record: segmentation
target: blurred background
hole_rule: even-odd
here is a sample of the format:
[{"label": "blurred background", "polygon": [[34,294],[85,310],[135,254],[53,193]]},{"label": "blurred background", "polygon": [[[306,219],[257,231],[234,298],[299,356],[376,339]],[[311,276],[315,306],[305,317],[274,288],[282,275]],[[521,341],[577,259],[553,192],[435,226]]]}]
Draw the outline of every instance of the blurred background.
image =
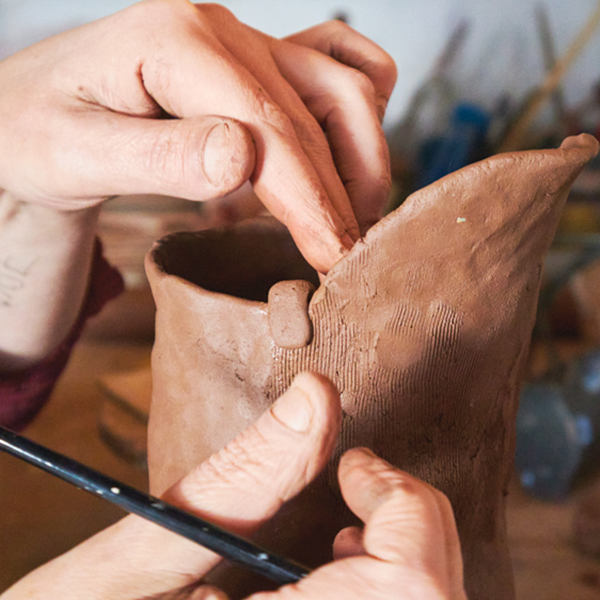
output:
[{"label": "blurred background", "polygon": [[[558,146],[566,135],[588,132],[600,137],[600,3],[596,0],[338,0],[227,0],[220,2],[244,22],[278,38],[332,18],[341,19],[382,46],[397,61],[398,81],[384,123],[392,160],[393,184],[388,211],[398,206],[413,191],[462,166],[501,151]],[[519,600],[584,600],[600,597],[600,256],[600,160],[596,159],[575,183],[546,266],[528,372],[517,423],[518,441],[514,482],[508,500],[508,528]],[[136,486],[145,488],[145,432],[151,386],[149,366],[155,309],[143,269],[143,258],[154,240],[169,232],[227,224],[262,211],[246,186],[228,198],[201,205],[159,196],[135,196],[111,200],[102,211],[101,234],[109,260],[123,272],[128,290],[90,324],[47,408],[26,432],[28,436]],[[120,517],[118,510],[0,454],[0,592],[25,573]],[[134,3],[129,0],[0,0],[0,60],[43,38],[112,13]]]}]

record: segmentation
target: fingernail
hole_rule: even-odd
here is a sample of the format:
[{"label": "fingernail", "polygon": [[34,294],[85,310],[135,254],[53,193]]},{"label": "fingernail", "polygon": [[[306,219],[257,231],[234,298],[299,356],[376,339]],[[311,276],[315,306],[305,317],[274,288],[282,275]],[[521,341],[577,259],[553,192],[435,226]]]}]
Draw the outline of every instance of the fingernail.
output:
[{"label": "fingernail", "polygon": [[288,428],[299,433],[304,433],[308,431],[312,422],[313,416],[313,407],[308,393],[303,389],[296,379],[285,394],[281,396],[271,408],[271,412],[278,421]]},{"label": "fingernail", "polygon": [[190,600],[229,600],[226,594],[220,590],[211,586],[203,586],[199,588],[191,595]]},{"label": "fingernail", "polygon": [[231,161],[227,157],[232,153],[229,123],[221,122],[212,127],[206,138],[202,155],[202,166],[209,183],[215,187],[220,187],[223,183],[231,166]]}]

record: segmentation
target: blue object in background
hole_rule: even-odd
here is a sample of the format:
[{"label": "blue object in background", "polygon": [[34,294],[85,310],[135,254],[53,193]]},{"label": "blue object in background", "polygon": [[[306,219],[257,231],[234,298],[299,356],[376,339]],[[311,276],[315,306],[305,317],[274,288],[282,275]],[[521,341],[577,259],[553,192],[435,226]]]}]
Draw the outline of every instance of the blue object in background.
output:
[{"label": "blue object in background", "polygon": [[600,348],[585,354],[577,360],[569,364],[565,377],[564,384],[565,395],[567,398],[570,406],[577,411],[588,412],[590,411],[595,412],[600,402]]},{"label": "blue object in background", "polygon": [[517,417],[517,442],[515,464],[522,486],[535,497],[546,500],[558,500],[566,497],[569,492],[573,477],[581,461],[585,447],[592,442],[594,434],[592,420],[588,414],[573,411],[568,403],[563,386],[550,382],[540,382],[526,385],[520,394],[520,405]]},{"label": "blue object in background", "polygon": [[486,138],[490,122],[490,115],[476,104],[463,102],[458,104],[454,109],[451,116],[448,132],[442,136],[429,139],[422,146],[420,152],[420,175],[417,181],[417,189],[427,186],[442,177],[484,157],[486,153]]}]

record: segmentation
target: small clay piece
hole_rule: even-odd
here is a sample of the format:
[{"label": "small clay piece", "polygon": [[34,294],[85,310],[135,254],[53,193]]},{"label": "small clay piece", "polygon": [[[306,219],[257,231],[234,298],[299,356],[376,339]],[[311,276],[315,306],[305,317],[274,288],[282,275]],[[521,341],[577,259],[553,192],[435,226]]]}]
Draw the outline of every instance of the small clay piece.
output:
[{"label": "small clay piece", "polygon": [[306,281],[283,281],[272,286],[268,294],[269,318],[271,338],[279,348],[292,349],[299,349],[309,344],[312,339],[313,331],[308,312],[309,301],[315,290],[314,286]]},{"label": "small clay piece", "polygon": [[[542,266],[571,184],[589,159],[598,152],[598,143],[589,135],[567,139],[560,149],[499,155],[457,171],[412,195],[401,207],[378,223],[329,273],[310,300],[305,318],[313,325],[309,336],[306,321],[298,317],[309,293],[286,281],[307,280],[319,285],[315,274],[305,263],[282,226],[264,221],[231,229],[169,236],[157,244],[147,259],[147,269],[157,306],[157,329],[153,360],[153,403],[151,412],[149,452],[152,491],[157,494],[235,436],[262,413],[288,386],[298,371],[314,370],[329,376],[340,389],[345,414],[338,446],[327,473],[289,505],[260,533],[259,542],[313,566],[328,559],[335,531],[352,521],[339,496],[334,478],[338,455],[351,446],[365,445],[394,464],[444,491],[453,505],[464,555],[466,589],[470,600],[507,600],[514,597],[504,520],[504,501],[513,461],[518,394],[536,311]],[[241,596],[247,583],[239,581],[230,573],[215,580],[234,596]],[[283,327],[286,301],[290,303],[290,332]]]}]

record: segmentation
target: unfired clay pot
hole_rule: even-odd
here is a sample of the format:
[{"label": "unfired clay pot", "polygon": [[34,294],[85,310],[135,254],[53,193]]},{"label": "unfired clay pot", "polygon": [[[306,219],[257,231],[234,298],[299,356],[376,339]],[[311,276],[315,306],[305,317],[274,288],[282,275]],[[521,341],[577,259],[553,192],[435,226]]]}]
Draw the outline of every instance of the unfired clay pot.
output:
[{"label": "unfired clay pot", "polygon": [[[392,463],[442,490],[452,502],[464,555],[466,588],[470,600],[512,599],[514,595],[504,522],[504,500],[513,462],[518,394],[535,316],[542,266],[572,181],[599,148],[593,137],[568,138],[559,149],[499,155],[455,172],[411,196],[401,207],[381,221],[332,269],[320,287],[315,273],[302,258],[284,228],[269,220],[229,229],[171,235],[157,243],[147,258],[147,269],[158,311],[153,359],[153,399],[150,428],[150,470],[152,491],[158,494],[254,421],[287,388],[298,371],[313,370],[331,377],[341,392],[344,415],[337,451],[326,473],[279,516],[258,538],[261,543],[312,566],[329,559],[334,533],[352,520],[340,499],[335,482],[335,463],[341,452],[356,445],[367,446]],[[229,573],[216,581],[237,597],[246,584]]]}]

